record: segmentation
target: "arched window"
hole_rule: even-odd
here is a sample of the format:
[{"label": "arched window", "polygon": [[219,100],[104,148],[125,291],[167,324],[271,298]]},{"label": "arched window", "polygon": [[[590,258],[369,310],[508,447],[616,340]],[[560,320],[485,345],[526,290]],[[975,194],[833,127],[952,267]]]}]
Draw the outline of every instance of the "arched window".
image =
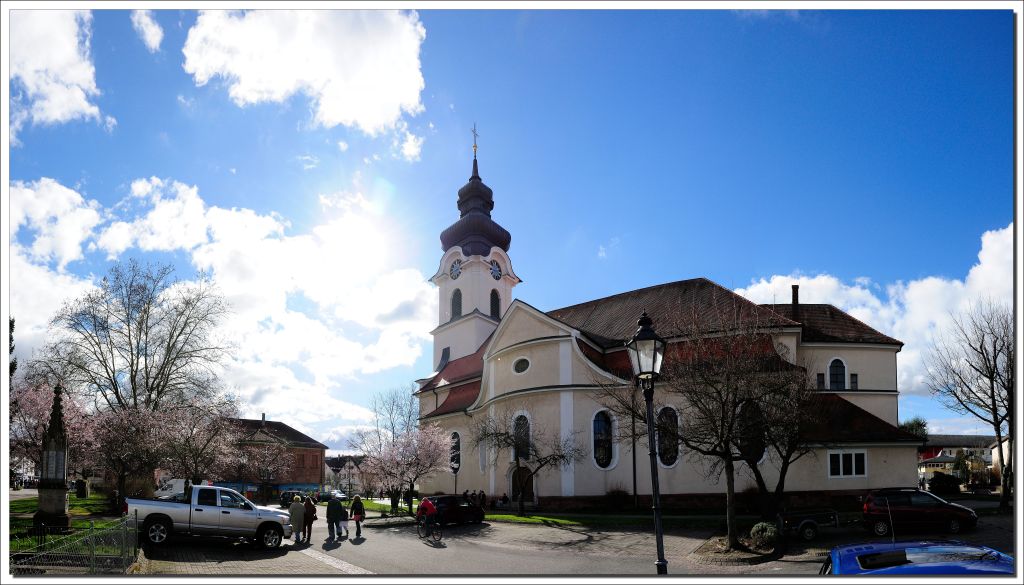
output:
[{"label": "arched window", "polygon": [[845,390],[845,364],[839,359],[834,359],[829,366],[829,371],[830,383],[829,388],[832,390]]},{"label": "arched window", "polygon": [[453,320],[462,316],[462,294],[460,289],[455,289],[451,298],[451,319]]},{"label": "arched window", "polygon": [[515,451],[514,455],[517,459],[526,460],[530,459],[530,424],[528,418],[524,415],[520,415],[515,418],[513,428],[515,446]]},{"label": "arched window", "polygon": [[612,421],[610,416],[607,411],[603,410],[595,414],[593,421],[593,454],[596,465],[603,469],[607,469],[611,464],[613,456]]},{"label": "arched window", "polygon": [[496,320],[500,319],[500,297],[498,291],[492,289],[490,296],[490,316]]},{"label": "arched window", "polygon": [[457,474],[461,466],[461,441],[459,433],[453,432],[451,436],[450,467],[453,474]]},{"label": "arched window", "polygon": [[663,407],[658,413],[656,422],[658,455],[660,461],[663,465],[670,466],[675,464],[678,458],[679,450],[677,439],[678,435],[678,415],[674,409],[670,407]]}]

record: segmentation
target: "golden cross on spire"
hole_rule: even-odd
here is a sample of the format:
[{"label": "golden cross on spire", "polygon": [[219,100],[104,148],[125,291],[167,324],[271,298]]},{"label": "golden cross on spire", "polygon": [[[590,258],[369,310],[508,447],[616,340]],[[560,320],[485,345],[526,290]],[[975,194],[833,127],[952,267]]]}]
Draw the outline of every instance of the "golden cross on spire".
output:
[{"label": "golden cross on spire", "polygon": [[475,121],[472,130],[472,134],[474,139],[473,146],[474,159],[476,158],[477,150],[477,139],[479,135],[476,129]]}]

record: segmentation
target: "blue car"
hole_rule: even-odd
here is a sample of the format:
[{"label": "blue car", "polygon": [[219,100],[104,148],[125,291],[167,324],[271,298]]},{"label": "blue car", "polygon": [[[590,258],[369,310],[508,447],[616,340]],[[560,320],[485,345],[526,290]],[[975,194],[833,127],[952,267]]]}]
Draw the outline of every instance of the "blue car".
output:
[{"label": "blue car", "polygon": [[820,575],[858,575],[862,574],[879,575],[920,574],[947,575],[972,574],[981,575],[1014,575],[1014,561],[1012,557],[989,548],[957,541],[926,541],[914,540],[889,543],[867,543],[841,546],[833,548],[820,570]]}]

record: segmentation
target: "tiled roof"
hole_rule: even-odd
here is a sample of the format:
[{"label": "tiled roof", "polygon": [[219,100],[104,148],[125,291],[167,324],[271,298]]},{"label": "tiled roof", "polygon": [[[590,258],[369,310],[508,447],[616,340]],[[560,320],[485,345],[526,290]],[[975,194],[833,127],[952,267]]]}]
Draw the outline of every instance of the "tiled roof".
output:
[{"label": "tiled roof", "polygon": [[273,438],[284,442],[291,446],[328,449],[327,446],[282,422],[256,419],[231,419],[239,425],[246,436],[250,439],[261,433]]},{"label": "tiled roof", "polygon": [[955,457],[946,455],[941,455],[920,461],[920,463],[952,463],[955,461]]},{"label": "tiled roof", "polygon": [[[550,311],[546,314],[579,330],[604,349],[620,346],[636,332],[637,320],[644,310],[653,318],[656,331],[663,337],[670,337],[683,333],[687,317],[697,314],[704,334],[721,331],[731,327],[755,324],[769,327],[796,326],[796,323],[768,309],[753,303],[739,295],[705,278],[696,278],[644,288]],[[738,308],[738,320],[734,315]]]},{"label": "tiled roof", "polygon": [[901,430],[838,396],[829,394],[821,394],[813,397],[812,404],[807,407],[822,415],[807,432],[808,440],[812,442],[833,443],[894,442],[921,443],[922,439],[908,432]]},{"label": "tiled roof", "polygon": [[481,385],[481,380],[476,380],[471,382],[455,387],[449,392],[444,401],[433,411],[423,416],[424,419],[454,412],[463,411],[475,401],[479,393]]},{"label": "tiled roof", "polygon": [[450,361],[437,373],[421,386],[417,393],[421,393],[446,384],[455,384],[459,382],[481,376],[483,369],[483,355],[490,340],[490,336],[481,345],[475,353]]},{"label": "tiled roof", "polygon": [[787,318],[802,324],[802,342],[834,342],[903,345],[900,341],[884,334],[830,304],[798,304],[794,313],[794,304],[767,304],[763,306]]},{"label": "tiled roof", "polygon": [[996,441],[995,435],[960,435],[928,434],[926,447],[950,447],[973,448],[985,448],[993,445]]}]

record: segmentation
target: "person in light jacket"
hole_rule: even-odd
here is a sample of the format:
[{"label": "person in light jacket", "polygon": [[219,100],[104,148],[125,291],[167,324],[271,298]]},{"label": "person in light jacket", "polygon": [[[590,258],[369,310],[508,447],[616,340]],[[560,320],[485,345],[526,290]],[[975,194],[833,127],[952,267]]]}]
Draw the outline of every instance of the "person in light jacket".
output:
[{"label": "person in light jacket", "polygon": [[304,525],[305,508],[299,495],[294,496],[293,501],[289,508],[290,521],[294,532],[295,540],[296,544],[301,543]]}]

